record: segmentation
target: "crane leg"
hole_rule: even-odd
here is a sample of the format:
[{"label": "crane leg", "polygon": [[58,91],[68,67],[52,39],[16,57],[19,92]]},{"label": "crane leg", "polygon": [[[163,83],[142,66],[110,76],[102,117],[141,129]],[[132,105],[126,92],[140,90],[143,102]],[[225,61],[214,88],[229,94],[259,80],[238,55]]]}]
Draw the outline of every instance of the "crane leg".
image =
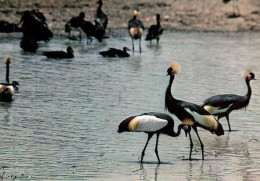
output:
[{"label": "crane leg", "polygon": [[228,123],[229,129],[230,132],[231,130],[231,128],[229,120],[229,115],[227,115],[226,118]]},{"label": "crane leg", "polygon": [[190,141],[190,149],[189,160],[191,160],[192,151],[193,147],[193,143],[190,132],[188,132]]},{"label": "crane leg", "polygon": [[158,160],[158,164],[160,164],[160,159],[158,153],[158,142],[160,133],[157,133],[156,145],[155,150],[156,155]]},{"label": "crane leg", "polygon": [[194,130],[199,140],[201,146],[202,156],[202,160],[204,160],[204,146],[201,140],[196,127],[193,127]]},{"label": "crane leg", "polygon": [[134,53],[134,39],[132,37],[132,47]]},{"label": "crane leg", "polygon": [[146,143],[144,148],[142,152],[141,160],[141,164],[142,164],[144,155],[145,155],[145,151],[148,144],[153,135],[154,134],[148,134],[147,142]]},{"label": "crane leg", "polygon": [[139,46],[140,54],[142,52],[141,47],[141,37],[139,40]]}]

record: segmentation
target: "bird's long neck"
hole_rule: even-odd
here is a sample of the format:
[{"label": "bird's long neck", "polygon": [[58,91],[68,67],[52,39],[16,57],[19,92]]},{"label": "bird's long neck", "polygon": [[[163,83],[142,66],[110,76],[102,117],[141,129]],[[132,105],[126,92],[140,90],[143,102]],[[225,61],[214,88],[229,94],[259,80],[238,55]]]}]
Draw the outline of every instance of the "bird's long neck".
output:
[{"label": "bird's long neck", "polygon": [[249,82],[251,81],[247,79],[246,80],[245,79],[248,90],[247,94],[245,95],[247,99],[245,99],[249,102],[252,92],[251,87]]},{"label": "bird's long neck", "polygon": [[180,135],[182,127],[185,125],[181,124],[178,126],[178,128],[177,132],[174,132],[174,129],[169,135],[169,136],[176,137],[178,137]]},{"label": "bird's long neck", "polygon": [[101,0],[99,3],[99,5],[97,9],[97,13],[102,13],[102,8],[101,10],[103,3]]},{"label": "bird's long neck", "polygon": [[160,20],[160,18],[158,16],[156,22],[157,20],[157,26],[160,27],[161,27]]},{"label": "bird's long neck", "polygon": [[171,87],[175,76],[173,75],[174,76],[170,76],[170,78],[168,86],[166,90],[165,99],[165,108],[166,110],[170,107],[168,107],[170,102],[175,101],[175,100],[171,93]]},{"label": "bird's long neck", "polygon": [[9,83],[9,63],[6,63],[6,83]]}]

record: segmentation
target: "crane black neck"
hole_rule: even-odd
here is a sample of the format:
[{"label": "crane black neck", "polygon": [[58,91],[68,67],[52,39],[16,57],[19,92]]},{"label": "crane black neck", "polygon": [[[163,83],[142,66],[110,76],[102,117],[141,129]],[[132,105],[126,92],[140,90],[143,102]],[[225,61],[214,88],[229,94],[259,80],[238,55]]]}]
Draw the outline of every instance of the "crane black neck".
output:
[{"label": "crane black neck", "polygon": [[9,83],[9,64],[11,63],[6,63],[6,83]]}]

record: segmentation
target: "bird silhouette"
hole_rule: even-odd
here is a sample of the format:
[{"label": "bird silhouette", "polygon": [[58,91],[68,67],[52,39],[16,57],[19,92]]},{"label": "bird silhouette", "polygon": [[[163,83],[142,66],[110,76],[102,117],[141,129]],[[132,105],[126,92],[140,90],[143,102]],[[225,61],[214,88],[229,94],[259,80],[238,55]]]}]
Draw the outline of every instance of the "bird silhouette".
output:
[{"label": "bird silhouette", "polygon": [[[196,127],[200,127],[211,132],[213,135],[213,133],[217,135],[218,136],[224,135],[224,131],[222,125],[207,111],[202,107],[196,104],[176,99],[172,96],[171,89],[172,84],[174,80],[176,73],[177,75],[180,71],[180,65],[176,62],[172,62],[170,66],[167,71],[167,75],[171,76],[170,77],[169,83],[166,90],[165,97],[165,109],[169,111],[171,113],[177,116],[180,121],[184,124],[191,126],[195,132],[199,140],[201,146],[202,156],[202,160],[204,160],[204,146],[201,140]],[[191,156],[192,152],[193,144],[191,136],[189,131],[190,145],[190,153],[189,158],[191,161]]]},{"label": "bird silhouette", "polygon": [[163,30],[160,24],[160,14],[156,14],[156,20],[157,24],[155,25],[151,25],[149,29],[148,28],[148,33],[147,33],[145,41],[146,40],[152,42],[153,39],[156,39],[157,41],[157,45],[159,42],[160,36],[162,35],[163,31]]},{"label": "bird silhouette", "polygon": [[251,70],[247,70],[245,73],[245,79],[246,85],[248,90],[246,95],[242,96],[233,94],[228,94],[216,95],[209,98],[204,101],[203,106],[204,108],[214,116],[218,116],[218,120],[223,117],[226,117],[228,123],[229,129],[231,132],[231,128],[229,120],[229,114],[234,110],[238,110],[247,107],[249,103],[251,96],[252,92],[250,84],[251,79],[252,80],[256,80],[255,75]]},{"label": "bird silhouette", "polygon": [[123,50],[112,48],[108,49],[110,50],[98,52],[104,57],[127,57],[131,56],[126,52],[129,51],[130,51],[130,49],[126,47],[123,47]]},{"label": "bird silhouette", "polygon": [[84,21],[85,15],[85,13],[84,12],[80,12],[80,14],[78,16],[74,17],[71,18],[65,25],[65,32],[69,33],[69,37],[71,40],[71,32],[72,30],[76,30],[79,31],[79,37],[81,41],[81,30],[82,32],[81,26]]},{"label": "bird silhouette", "polygon": [[102,0],[98,0],[95,2],[99,5],[97,9],[96,14],[94,18],[95,26],[96,27],[98,31],[102,32],[103,35],[102,35],[104,39],[106,33],[105,32],[107,27],[108,21],[107,15],[102,11],[103,0],[102,2]]},{"label": "bird silhouette", "polygon": [[67,52],[61,51],[47,51],[43,52],[43,55],[48,57],[49,58],[61,59],[66,58],[74,58],[73,52],[74,54],[72,47],[70,46],[67,47]]},{"label": "bird silhouette", "polygon": [[155,153],[157,157],[158,161],[159,165],[160,164],[160,160],[158,152],[158,146],[159,136],[161,133],[172,137],[176,137],[180,135],[181,129],[185,130],[186,131],[187,130],[187,126],[183,124],[179,125],[178,127],[178,131],[174,133],[174,121],[172,117],[167,114],[163,113],[155,112],[148,112],[150,113],[146,113],[139,115],[135,116],[131,116],[121,122],[118,127],[118,133],[125,132],[144,132],[148,134],[147,142],[146,143],[143,149],[141,157],[141,165],[143,162],[143,160],[145,153],[146,148],[150,140],[155,133],[157,136],[155,149]]},{"label": "bird silhouette", "polygon": [[138,19],[137,18],[141,15],[139,11],[135,10],[134,13],[134,15],[132,19],[128,21],[128,30],[130,35],[132,39],[132,47],[134,52],[134,40],[140,39],[139,40],[139,46],[140,54],[142,50],[141,49],[141,41],[142,35],[144,28],[142,21],[141,21]]}]

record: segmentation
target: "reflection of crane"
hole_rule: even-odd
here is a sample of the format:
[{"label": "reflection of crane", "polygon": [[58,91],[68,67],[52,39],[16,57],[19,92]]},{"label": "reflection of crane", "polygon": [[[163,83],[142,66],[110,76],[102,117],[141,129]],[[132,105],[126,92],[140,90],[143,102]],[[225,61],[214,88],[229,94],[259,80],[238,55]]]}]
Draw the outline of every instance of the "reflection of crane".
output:
[{"label": "reflection of crane", "polygon": [[[227,17],[232,18],[240,17],[240,10],[238,6],[238,0],[233,0],[233,14],[232,14]],[[224,4],[225,3],[226,4],[230,2],[232,0],[222,0]]]}]

